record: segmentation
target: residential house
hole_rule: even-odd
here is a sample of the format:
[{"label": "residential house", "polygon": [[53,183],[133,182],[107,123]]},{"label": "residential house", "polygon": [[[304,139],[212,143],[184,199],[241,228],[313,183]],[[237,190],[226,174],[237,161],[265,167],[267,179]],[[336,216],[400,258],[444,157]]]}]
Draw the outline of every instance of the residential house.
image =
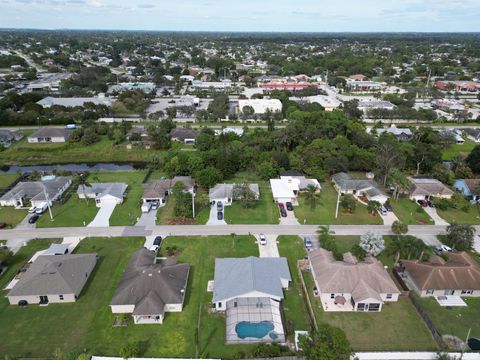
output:
[{"label": "residential house", "polygon": [[480,129],[474,128],[464,128],[463,131],[467,136],[467,138],[477,143],[480,143]]},{"label": "residential house", "polygon": [[198,131],[192,129],[179,127],[175,127],[177,128],[172,129],[170,133],[170,136],[172,140],[184,143],[185,144],[194,144],[196,140],[197,134],[198,136]]},{"label": "residential house", "polygon": [[[286,258],[266,258],[249,257],[245,258],[216,258],[215,263],[215,270],[212,301],[215,311],[226,312],[226,343],[274,342],[285,342],[286,336],[283,328],[280,304],[284,297],[283,290],[288,288],[291,277]],[[258,323],[262,322],[265,326],[260,333],[256,333],[249,329],[248,323]]]},{"label": "residential house", "polygon": [[375,99],[369,99],[367,100],[363,100],[359,101],[358,105],[358,109],[362,111],[366,112],[369,110],[378,109],[387,110],[391,110],[395,109],[395,105],[388,101]]},{"label": "residential house", "polygon": [[156,256],[156,252],[143,248],[133,254],[124,272],[110,305],[112,313],[117,314],[132,314],[135,324],[163,324],[166,312],[182,312],[190,268],[190,264],[179,264],[175,263],[167,264],[155,264]]},{"label": "residential house", "polygon": [[100,97],[47,97],[37,102],[40,105],[44,108],[48,108],[52,106],[76,107],[78,106],[83,107],[87,103],[92,103],[95,105],[104,105],[108,107],[112,106],[113,98],[98,96]]},{"label": "residential house", "polygon": [[193,179],[189,176],[176,176],[172,179],[165,179],[157,180],[147,183],[144,188],[144,192],[142,198],[143,204],[156,201],[161,206],[165,205],[168,195],[171,194],[173,188],[176,183],[181,182],[184,186],[182,191],[187,192],[194,194],[195,190],[195,183]]},{"label": "residential house", "polygon": [[25,207],[29,205],[41,208],[47,203],[47,198],[50,205],[60,197],[71,184],[72,180],[71,177],[57,177],[48,180],[25,182],[19,182],[10,190],[0,198],[0,206],[13,206],[17,208]]},{"label": "residential house", "polygon": [[281,179],[270,179],[270,183],[273,197],[275,202],[279,203],[283,203],[290,202],[294,205],[298,205],[298,201],[297,197],[300,192],[306,190],[309,184],[310,185],[314,186],[317,192],[321,191],[321,187],[317,179],[307,179],[302,175],[290,176],[286,175],[279,178]]},{"label": "residential house", "polygon": [[12,289],[8,293],[7,297],[11,305],[34,304],[46,305],[50,303],[62,303],[75,302],[81,292],[94,268],[97,260],[96,254],[75,254],[71,255],[43,255],[39,256],[31,263],[26,272],[21,274],[18,281]]},{"label": "residential house", "polygon": [[480,179],[457,179],[454,184],[454,188],[458,191],[464,196],[471,200],[475,201],[479,201],[480,199]]},{"label": "residential house", "polygon": [[410,192],[410,199],[415,200],[422,200],[429,199],[435,197],[450,199],[454,192],[437,179],[427,178],[415,178],[411,177],[409,179],[412,185]]},{"label": "residential house", "polygon": [[0,129],[0,145],[4,147],[8,147],[16,141],[17,141],[23,138],[23,133],[20,131],[13,131]]},{"label": "residential house", "polygon": [[87,186],[85,185],[80,185],[77,190],[77,194],[80,199],[90,198],[95,200],[97,207],[107,204],[122,204],[124,199],[126,190],[128,186],[126,183],[93,183]]},{"label": "residential house", "polygon": [[393,123],[390,127],[386,128],[377,128],[376,131],[378,135],[380,135],[384,133],[388,133],[391,134],[397,138],[397,140],[402,141],[408,141],[412,139],[413,135],[412,131],[408,128],[399,128],[395,125]]},{"label": "residential house", "polygon": [[38,130],[31,135],[27,137],[28,143],[59,143],[66,142],[71,134],[72,130],[65,128],[43,127]]},{"label": "residential house", "polygon": [[[226,206],[231,205],[233,200],[234,194],[234,187],[238,184],[218,184],[209,189],[209,198],[210,202],[222,202],[222,204]],[[259,188],[258,184],[248,184],[249,189],[254,194],[256,199],[258,199],[260,195]]]},{"label": "residential house", "polygon": [[385,302],[397,302],[400,292],[380,261],[368,255],[365,260],[360,262],[350,253],[344,253],[342,261],[337,261],[331,252],[320,248],[309,252],[310,267],[320,299],[324,311],[357,311],[380,312]]},{"label": "residential house", "polygon": [[282,104],[280,100],[276,99],[239,99],[238,102],[238,113],[243,112],[245,107],[249,107],[253,108],[255,114],[265,114],[269,109],[272,113],[277,112],[282,112]]},{"label": "residential house", "polygon": [[480,267],[477,262],[473,259],[465,252],[449,252],[446,259],[436,255],[432,255],[428,261],[412,260],[400,260],[402,270],[401,274],[408,286],[417,292],[421,297],[436,296],[461,296],[476,297],[480,296]]},{"label": "residential house", "polygon": [[365,197],[369,201],[376,201],[381,204],[385,204],[389,197],[384,191],[380,189],[379,185],[373,180],[369,179],[355,179],[349,174],[342,172],[332,175],[332,181],[335,187],[342,195],[347,194],[351,194],[357,197]]}]

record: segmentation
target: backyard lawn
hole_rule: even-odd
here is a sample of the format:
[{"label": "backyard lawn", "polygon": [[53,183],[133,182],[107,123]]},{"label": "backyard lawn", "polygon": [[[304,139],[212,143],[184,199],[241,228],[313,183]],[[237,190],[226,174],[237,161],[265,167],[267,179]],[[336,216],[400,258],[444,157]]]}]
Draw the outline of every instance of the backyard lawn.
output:
[{"label": "backyard lawn", "polygon": [[274,203],[270,187],[266,182],[259,182],[260,197],[255,206],[251,208],[245,208],[237,201],[233,201],[232,205],[224,208],[225,221],[229,224],[278,224],[280,215],[276,204]]},{"label": "backyard lawn", "polygon": [[417,297],[417,299],[432,321],[437,330],[443,335],[448,334],[456,336],[463,340],[465,339],[469,328],[471,328],[471,337],[480,338],[480,315],[480,298],[470,298],[466,297],[462,298],[467,304],[467,307],[453,307],[449,309],[440,306],[436,300],[432,298],[423,298]]},{"label": "backyard lawn", "polygon": [[19,176],[20,175],[16,173],[14,174],[0,174],[0,192],[1,192],[13,183]]},{"label": "backyard lawn", "polygon": [[23,209],[16,209],[13,207],[9,206],[7,207],[0,207],[0,222],[2,222],[6,223],[8,228],[10,228],[14,227],[22,221],[27,215],[28,214],[27,210]]},{"label": "backyard lawn", "polygon": [[301,224],[343,224],[347,225],[366,224],[373,224],[371,225],[384,224],[380,216],[381,215],[372,216],[367,210],[366,206],[358,202],[357,203],[355,212],[351,214],[345,213],[340,209],[338,218],[335,219],[336,204],[338,195],[334,187],[329,183],[324,183],[320,192],[320,196],[315,208],[312,210],[309,205],[306,204],[305,199],[301,194],[299,197],[299,205],[294,207],[295,215]]},{"label": "backyard lawn", "polygon": [[89,146],[85,146],[80,143],[73,144],[69,143],[35,144],[28,144],[26,138],[11,146],[0,153],[0,162],[7,165],[26,165],[49,164],[61,164],[81,161],[86,163],[103,162],[143,162],[152,160],[154,156],[158,157],[162,155],[161,151],[143,149],[134,147],[130,150],[126,149],[125,144],[115,145],[113,141],[104,136],[100,141]]},{"label": "backyard lawn", "polygon": [[461,145],[453,144],[443,151],[442,156],[443,160],[450,160],[454,158],[456,156],[460,154],[467,156],[473,149],[477,144],[473,141],[471,140],[467,140]]},{"label": "backyard lawn", "polygon": [[278,246],[280,255],[287,258],[292,278],[292,282],[286,292],[283,307],[286,319],[291,321],[294,330],[310,330],[311,328],[308,312],[302,290],[301,282],[297,270],[297,261],[303,258],[306,254],[302,239],[298,236],[282,236],[278,237]]},{"label": "backyard lawn", "polygon": [[[6,298],[0,296],[0,353],[21,357],[35,357],[40,358],[51,357],[57,347],[65,353],[87,349],[92,353],[100,355],[118,355],[120,348],[130,341],[139,341],[142,349],[141,356],[150,357],[179,357],[190,358],[195,356],[195,326],[200,318],[199,347],[199,357],[232,358],[240,351],[250,354],[254,346],[234,345],[224,345],[225,327],[225,318],[221,315],[208,314],[212,294],[207,292],[207,281],[213,279],[215,258],[220,257],[258,255],[258,248],[252,236],[220,237],[170,237],[165,240],[164,247],[176,245],[180,248],[179,262],[188,262],[191,266],[185,304],[183,312],[167,314],[163,325],[142,326],[112,327],[114,317],[108,306],[131,254],[143,245],[144,238],[91,238],[83,240],[77,248],[77,253],[85,253],[96,252],[101,258],[76,304],[51,304],[47,307],[30,306],[23,308],[8,305]],[[37,250],[48,247],[48,243],[43,242],[43,246],[32,247],[39,242],[35,242],[20,251],[15,258],[16,269]],[[14,266],[0,279],[0,285],[5,285],[11,278],[15,272]]]},{"label": "backyard lawn", "polygon": [[420,205],[419,205],[414,201],[407,198],[400,198],[396,201],[394,200],[390,201],[393,208],[393,211],[400,221],[404,223],[409,225],[428,224],[433,224],[433,221]]}]

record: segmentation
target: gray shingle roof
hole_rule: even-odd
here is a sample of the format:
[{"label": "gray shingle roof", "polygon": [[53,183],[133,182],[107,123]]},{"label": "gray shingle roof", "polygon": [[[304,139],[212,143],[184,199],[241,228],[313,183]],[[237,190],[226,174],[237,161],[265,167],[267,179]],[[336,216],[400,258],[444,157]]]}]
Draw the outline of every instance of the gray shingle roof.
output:
[{"label": "gray shingle roof", "polygon": [[55,179],[43,181],[21,182],[17,183],[14,188],[9,191],[0,198],[2,200],[7,200],[14,199],[25,198],[38,201],[46,200],[44,194],[44,188],[50,199],[52,199],[67,183],[71,181],[71,177],[56,177]]},{"label": "gray shingle roof", "polygon": [[248,257],[246,258],[217,258],[215,261],[215,272],[213,302],[221,301],[244,295],[254,291],[266,294],[273,298],[283,299],[283,291],[281,279],[291,281],[291,277],[286,258],[266,258]]},{"label": "gray shingle roof", "polygon": [[56,105],[68,107],[83,106],[87,103],[92,103],[96,105],[101,105],[112,106],[112,99],[107,97],[65,97],[61,98],[50,97],[46,97],[36,103],[42,106],[49,106]]},{"label": "gray shingle roof", "polygon": [[52,138],[57,137],[62,137],[66,139],[68,139],[72,131],[70,129],[62,128],[45,127],[39,129],[33,134],[28,137],[31,138],[41,138],[48,137]]},{"label": "gray shingle roof", "polygon": [[89,185],[91,186],[86,186],[80,185],[77,190],[77,194],[83,194],[90,195],[95,194],[96,197],[99,198],[106,195],[110,195],[117,198],[122,199],[128,185],[125,183],[93,183]]},{"label": "gray shingle roof", "polygon": [[79,294],[85,281],[85,274],[89,274],[95,265],[96,261],[96,254],[77,254],[73,255],[41,255],[34,261],[23,276],[8,294],[8,296],[25,296],[34,295],[65,294]]},{"label": "gray shingle roof", "polygon": [[[218,184],[209,190],[209,198],[211,199],[228,198],[232,198],[233,196],[233,191],[235,184]],[[248,184],[249,189],[256,194],[257,198],[259,195],[259,188],[258,184]]]},{"label": "gray shingle roof", "polygon": [[190,264],[178,264],[170,265],[154,264],[156,253],[143,248],[133,254],[125,270],[119,285],[112,300],[111,305],[135,305],[133,315],[158,315],[164,313],[164,308],[166,304],[183,304],[190,268]]}]

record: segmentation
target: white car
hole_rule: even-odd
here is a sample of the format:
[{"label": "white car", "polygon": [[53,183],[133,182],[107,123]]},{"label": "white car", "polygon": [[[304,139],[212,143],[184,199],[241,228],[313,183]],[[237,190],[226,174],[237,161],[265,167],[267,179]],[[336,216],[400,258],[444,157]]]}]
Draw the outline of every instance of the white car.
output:
[{"label": "white car", "polygon": [[261,234],[259,235],[260,245],[267,245],[267,240],[265,235],[263,234]]},{"label": "white car", "polygon": [[159,246],[157,245],[152,245],[149,249],[149,250],[154,252],[158,252],[159,248]]},{"label": "white car", "polygon": [[32,206],[28,209],[28,213],[32,214],[35,213],[36,209],[36,207],[34,206]]},{"label": "white car", "polygon": [[446,245],[442,244],[442,245],[437,246],[437,250],[443,252],[452,252],[452,248]]}]

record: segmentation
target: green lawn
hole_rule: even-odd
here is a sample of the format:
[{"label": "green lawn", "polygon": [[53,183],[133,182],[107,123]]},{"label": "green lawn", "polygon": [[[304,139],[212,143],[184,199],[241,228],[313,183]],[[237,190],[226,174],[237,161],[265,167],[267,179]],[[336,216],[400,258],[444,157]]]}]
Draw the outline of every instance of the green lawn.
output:
[{"label": "green lawn", "polygon": [[270,187],[266,182],[259,183],[260,196],[255,206],[251,208],[244,208],[239,202],[233,201],[232,206],[226,206],[224,211],[225,221],[229,224],[278,224],[280,215],[276,204],[274,203]]},{"label": "green lawn", "polygon": [[447,334],[454,335],[464,340],[467,335],[468,329],[471,328],[471,337],[480,338],[480,309],[480,298],[470,298],[464,297],[463,300],[467,303],[468,307],[453,307],[449,309],[440,306],[436,300],[432,298],[423,298],[417,297],[422,307],[427,313],[436,328],[442,335]]},{"label": "green lawn", "polygon": [[313,210],[307,205],[303,196],[299,195],[299,205],[294,207],[295,215],[301,224],[343,224],[347,225],[366,224],[378,225],[383,223],[380,215],[372,216],[367,210],[366,206],[358,202],[354,214],[343,213],[340,209],[338,219],[335,219],[336,204],[338,195],[334,187],[329,183],[324,183],[320,192],[320,197],[315,208]]},{"label": "green lawn", "polygon": [[[175,218],[174,213],[174,208],[175,200],[173,196],[169,196],[166,205],[162,207],[160,207],[157,213],[157,218],[156,223],[160,225],[165,225],[172,224]],[[200,224],[206,224],[209,218],[210,210],[210,205],[202,206],[198,200],[200,194],[202,194],[203,190],[199,189],[196,195],[195,206],[195,220],[191,223]]]},{"label": "green lawn", "polygon": [[476,225],[480,224],[480,206],[471,205],[466,199],[463,203],[467,211],[462,210],[463,206],[462,205],[455,209],[453,208],[449,208],[446,210],[442,210],[437,207],[437,212],[439,216],[449,223],[472,224]]},{"label": "green lawn", "polygon": [[277,238],[279,243],[278,246],[280,255],[287,258],[292,278],[292,282],[289,288],[285,293],[285,297],[283,306],[284,310],[285,318],[292,323],[294,330],[310,330],[311,328],[309,317],[304,297],[303,295],[301,282],[297,270],[297,261],[303,258],[306,254],[302,239],[298,236],[281,236]]},{"label": "green lawn", "polygon": [[0,207],[0,222],[4,222],[6,223],[8,228],[10,228],[14,227],[19,223],[26,217],[28,213],[27,210],[21,209],[15,209],[14,207],[8,206],[6,207]]},{"label": "green lawn", "polygon": [[392,207],[395,214],[399,219],[403,223],[411,225],[424,224],[433,224],[433,221],[420,205],[419,205],[414,201],[407,198],[399,198],[397,201],[393,200],[391,202]]},{"label": "green lawn", "polygon": [[0,174],[0,192],[5,189],[16,180],[19,176],[19,174],[15,173],[17,174]]},{"label": "green lawn", "polygon": [[[143,189],[142,182],[147,173],[147,170],[134,170],[136,171],[94,172],[90,173],[88,180],[91,182],[124,182],[128,184],[126,198],[122,204],[116,206],[114,211],[109,221],[112,226],[126,225],[134,225],[141,214],[141,200],[143,193]],[[151,176],[150,179],[154,179]]]},{"label": "green lawn", "polygon": [[398,302],[384,304],[381,313],[349,312],[324,312],[318,297],[314,297],[312,290],[314,286],[313,279],[310,273],[304,272],[304,277],[317,321],[320,322],[325,322],[338,327],[344,330],[352,346],[355,351],[385,351],[390,350],[407,351],[436,350],[436,345],[428,330],[408,298],[401,297]]},{"label": "green lawn", "polygon": [[105,136],[98,142],[89,146],[85,146],[79,143],[74,144],[68,143],[36,144],[29,144],[25,138],[0,153],[0,162],[4,164],[13,165],[58,164],[76,162],[141,162],[150,161],[154,156],[161,157],[163,152],[155,150],[147,150],[133,147],[131,150],[126,149],[125,144],[116,145]]},{"label": "green lawn", "polygon": [[172,196],[169,196],[166,204],[158,209],[157,214],[157,224],[166,225],[168,225],[170,221],[174,218],[174,200]]},{"label": "green lawn", "polygon": [[99,209],[96,205],[94,199],[89,199],[88,202],[83,199],[79,199],[75,193],[63,204],[56,204],[51,207],[54,221],[51,221],[48,210],[42,214],[40,218],[37,222],[37,227],[41,228],[50,227],[71,227],[88,225],[93,220]]},{"label": "green lawn", "polygon": [[450,160],[454,158],[456,156],[460,154],[465,155],[465,156],[469,154],[477,144],[474,141],[470,140],[466,140],[464,144],[460,145],[454,144],[450,145],[447,149],[443,151],[442,156],[443,160]]}]

